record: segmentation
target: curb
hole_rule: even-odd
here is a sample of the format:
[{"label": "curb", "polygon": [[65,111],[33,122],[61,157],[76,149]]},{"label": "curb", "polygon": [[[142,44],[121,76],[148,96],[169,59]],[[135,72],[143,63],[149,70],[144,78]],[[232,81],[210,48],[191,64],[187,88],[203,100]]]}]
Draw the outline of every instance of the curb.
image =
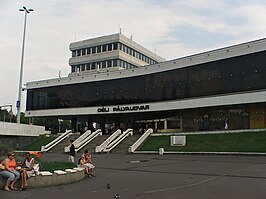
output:
[{"label": "curb", "polygon": [[[64,171],[58,170],[52,173],[47,171],[44,171],[40,172],[40,175],[33,176],[28,179],[28,188],[41,188],[45,187],[58,186],[78,182],[84,179],[85,179],[85,174],[83,169],[77,168],[73,168],[75,169],[67,169]],[[0,188],[3,188],[6,179],[4,179],[0,178]],[[20,187],[21,184],[21,180],[18,180],[15,185],[16,187]]]}]

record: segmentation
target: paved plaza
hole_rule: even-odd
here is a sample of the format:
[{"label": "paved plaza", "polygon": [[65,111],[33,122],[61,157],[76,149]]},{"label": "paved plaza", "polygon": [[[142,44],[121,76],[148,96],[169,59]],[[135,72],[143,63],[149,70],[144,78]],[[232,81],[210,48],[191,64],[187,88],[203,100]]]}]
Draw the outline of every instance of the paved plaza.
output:
[{"label": "paved plaza", "polygon": [[[37,198],[40,199],[74,199],[78,198],[103,199],[109,199],[114,198],[117,193],[121,199],[149,199],[175,199],[179,198],[200,199],[226,199],[265,198],[266,192],[266,156],[237,156],[215,155],[174,155],[136,154],[127,155],[109,154],[93,154],[93,159],[96,164],[97,168],[95,172],[96,177],[86,179],[80,182],[63,186],[44,188],[28,189],[22,192],[14,192],[8,193],[0,190],[0,198],[11,199]],[[46,160],[66,160],[68,156],[64,154],[48,153],[41,157]],[[110,183],[110,189],[106,188],[107,183]]]}]

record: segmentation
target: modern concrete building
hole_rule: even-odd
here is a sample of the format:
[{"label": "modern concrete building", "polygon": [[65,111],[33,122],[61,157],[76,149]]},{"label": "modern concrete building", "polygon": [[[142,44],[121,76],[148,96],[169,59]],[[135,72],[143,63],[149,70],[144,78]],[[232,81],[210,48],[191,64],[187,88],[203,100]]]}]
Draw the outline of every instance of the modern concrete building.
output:
[{"label": "modern concrete building", "polygon": [[71,67],[71,72],[69,76],[81,75],[85,75],[92,72],[104,72],[116,70],[135,68],[140,67],[146,65],[151,65],[160,62],[164,61],[164,59],[133,41],[131,36],[130,39],[121,34],[116,34],[75,42],[70,44],[70,49],[72,53],[72,57],[70,58],[69,63]]},{"label": "modern concrete building", "polygon": [[[74,129],[81,129],[85,126],[89,127],[92,122],[98,122],[103,130],[107,124],[113,123],[123,128],[144,128],[148,126],[162,132],[175,131],[191,131],[229,129],[265,128],[266,124],[266,80],[266,39],[262,39],[189,56],[162,62],[162,59],[135,43],[130,45],[131,39],[126,39],[119,34],[99,38],[99,42],[95,39],[78,42],[71,44],[70,48],[73,53],[70,63],[72,71],[68,77],[27,83],[27,99],[26,116],[31,117],[53,117],[71,119]],[[127,68],[124,70],[109,70],[109,68]],[[120,61],[127,62],[125,66],[119,65]],[[128,54],[123,46],[130,49]],[[143,56],[136,57],[137,52]],[[106,52],[110,43],[110,50]],[[107,64],[111,58],[111,65]],[[96,62],[95,69],[92,64]]]}]

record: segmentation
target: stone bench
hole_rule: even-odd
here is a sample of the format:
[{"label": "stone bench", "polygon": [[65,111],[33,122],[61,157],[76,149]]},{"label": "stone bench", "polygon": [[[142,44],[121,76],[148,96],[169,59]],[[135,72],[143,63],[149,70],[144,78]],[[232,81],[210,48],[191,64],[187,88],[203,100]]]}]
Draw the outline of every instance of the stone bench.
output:
[{"label": "stone bench", "polygon": [[[48,171],[44,171],[40,172],[40,175],[36,175],[29,178],[28,181],[28,188],[34,188],[45,187],[56,186],[73,183],[76,182],[83,180],[85,178],[85,174],[83,170],[84,169],[77,168],[73,169],[67,169],[64,171],[60,170],[56,170],[52,173]],[[0,188],[3,188],[5,183],[6,179],[2,179],[0,176]],[[17,183],[16,181],[15,187],[20,187],[21,181],[20,179]]]}]

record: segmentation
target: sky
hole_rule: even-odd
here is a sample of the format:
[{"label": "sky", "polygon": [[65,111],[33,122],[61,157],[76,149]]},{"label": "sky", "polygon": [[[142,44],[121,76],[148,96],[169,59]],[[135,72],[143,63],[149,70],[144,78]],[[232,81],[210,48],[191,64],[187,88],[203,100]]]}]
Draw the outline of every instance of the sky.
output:
[{"label": "sky", "polygon": [[[60,70],[62,78],[70,73],[68,61],[71,56],[69,44],[76,41],[117,33],[121,30],[124,35],[128,37],[132,35],[133,40],[164,58],[169,60],[228,46],[259,39],[266,37],[266,0],[260,0],[145,0],[30,0],[0,0],[0,99],[0,106],[12,104],[14,113],[16,114],[15,106],[18,96],[19,75],[21,62],[22,37],[24,20],[24,13],[18,10],[24,6],[35,10],[27,15],[26,41],[24,59],[23,83],[39,80],[57,78]],[[26,92],[22,92],[22,111],[25,111],[25,104]]]}]

